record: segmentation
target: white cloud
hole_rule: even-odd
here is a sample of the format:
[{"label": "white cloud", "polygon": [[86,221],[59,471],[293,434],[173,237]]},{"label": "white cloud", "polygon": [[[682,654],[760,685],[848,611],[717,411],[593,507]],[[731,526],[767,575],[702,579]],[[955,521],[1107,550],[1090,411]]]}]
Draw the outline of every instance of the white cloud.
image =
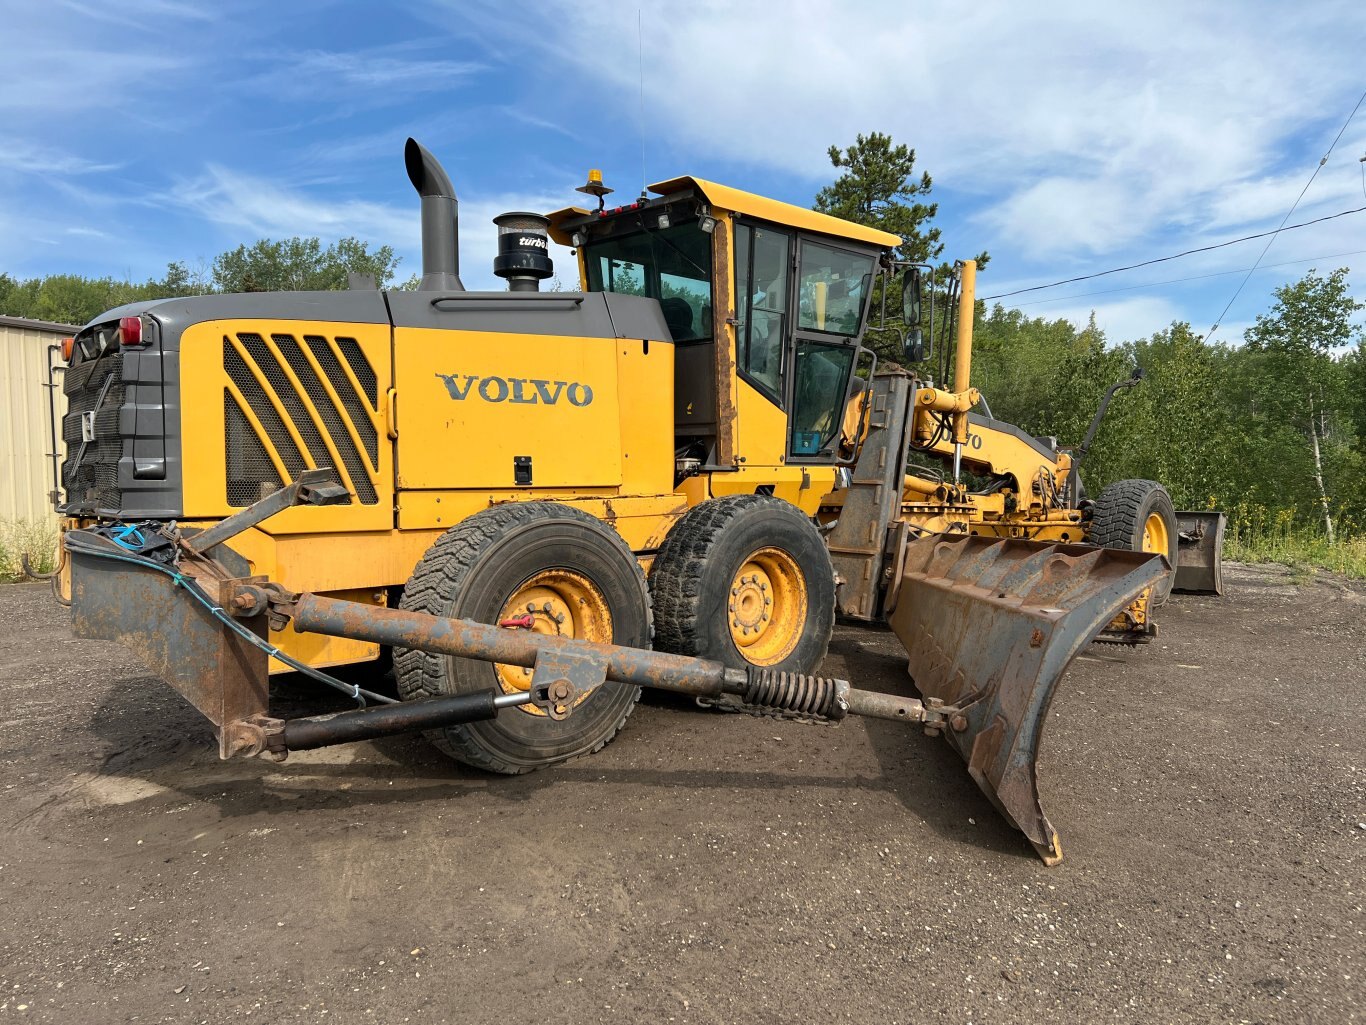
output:
[{"label": "white cloud", "polygon": [[118,163],[93,161],[64,151],[20,139],[12,139],[0,148],[0,171],[27,175],[48,176],[52,175],[71,176],[107,173],[121,167]]},{"label": "white cloud", "polygon": [[1122,184],[1106,180],[1068,179],[1053,176],[1016,192],[983,215],[983,221],[994,226],[1002,243],[1014,249],[1027,248],[1042,256],[1073,252],[1080,248],[1095,251],[1113,248],[1132,241],[1143,232],[1142,223],[1125,213],[1126,197]]},{"label": "white cloud", "polygon": [[149,200],[153,206],[162,201],[195,213],[216,224],[245,230],[259,236],[306,235],[334,238],[352,235],[378,241],[403,236],[409,221],[389,205],[354,199],[329,199],[218,165],[209,165],[202,177],[177,183],[169,193]]},{"label": "white cloud", "polygon": [[270,55],[271,70],[258,76],[251,84],[252,88],[269,94],[274,99],[307,101],[320,96],[350,96],[356,106],[378,103],[405,103],[416,93],[442,91],[484,69],[484,65],[475,62],[407,56],[400,50],[390,49],[340,52],[320,51],[287,52]]},{"label": "white cloud", "polygon": [[[841,7],[809,0],[787,5],[711,1],[682,17],[658,3],[643,12],[642,27],[647,147],[776,169],[820,183],[831,176],[824,150],[875,128],[917,147],[921,166],[986,203],[977,224],[985,238],[961,240],[962,252],[1003,243],[1026,255],[1044,256],[1063,250],[1106,253],[1169,225],[1208,222],[1224,190],[1261,175],[1281,157],[1290,138],[1341,116],[1360,92],[1360,48],[1347,42],[1366,31],[1366,9],[1348,0],[1296,8],[1291,16],[1281,4],[1197,5],[1172,1],[1142,5],[989,3],[980,5],[880,3]],[[503,4],[446,3],[444,21],[470,21],[487,37],[536,49],[536,57],[598,88],[632,125],[639,91],[636,21],[610,0],[567,1],[520,14]],[[527,19],[556,24],[554,35],[533,31]],[[583,88],[559,102],[583,104]]]},{"label": "white cloud", "polygon": [[[402,279],[421,269],[420,202],[415,192],[403,206],[352,199],[329,199],[314,191],[282,185],[218,165],[210,165],[201,177],[178,183],[170,192],[148,201],[151,205],[167,204],[188,211],[235,232],[243,243],[262,237],[318,236],[326,242],[353,235],[376,246],[389,244],[403,260],[398,277]],[[470,290],[502,290],[505,284],[492,274],[491,265],[497,250],[497,232],[492,217],[511,210],[546,211],[563,205],[560,196],[550,192],[482,194],[462,199],[459,204],[461,277]],[[570,251],[551,243],[558,276],[567,288],[576,287],[577,275]]]},{"label": "white cloud", "polygon": [[[1092,305],[1052,307],[1046,315],[1049,319],[1066,319],[1080,329],[1086,327],[1093,312],[1098,328],[1104,332],[1107,340],[1111,344],[1145,338],[1168,327],[1172,322],[1185,319],[1179,307],[1165,297],[1143,296],[1102,302]],[[1191,325],[1198,331],[1203,331],[1208,325]]]}]

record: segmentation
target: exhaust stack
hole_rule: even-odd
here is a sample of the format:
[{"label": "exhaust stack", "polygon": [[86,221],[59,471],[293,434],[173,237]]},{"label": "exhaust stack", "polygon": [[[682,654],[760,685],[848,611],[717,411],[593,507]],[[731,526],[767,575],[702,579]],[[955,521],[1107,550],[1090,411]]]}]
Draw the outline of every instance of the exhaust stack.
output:
[{"label": "exhaust stack", "polygon": [[421,198],[422,248],[423,275],[419,287],[420,291],[465,291],[459,275],[458,226],[458,202],[450,179],[436,158],[413,138],[409,138],[405,146],[405,165],[411,182]]}]

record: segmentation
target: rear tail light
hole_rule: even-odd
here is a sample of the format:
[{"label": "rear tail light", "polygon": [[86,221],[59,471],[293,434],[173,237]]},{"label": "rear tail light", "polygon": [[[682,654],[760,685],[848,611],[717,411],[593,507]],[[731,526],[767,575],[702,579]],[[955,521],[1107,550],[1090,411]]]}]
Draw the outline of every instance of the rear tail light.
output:
[{"label": "rear tail light", "polygon": [[141,344],[143,328],[141,317],[124,317],[119,320],[119,340],[122,345],[129,346]]}]

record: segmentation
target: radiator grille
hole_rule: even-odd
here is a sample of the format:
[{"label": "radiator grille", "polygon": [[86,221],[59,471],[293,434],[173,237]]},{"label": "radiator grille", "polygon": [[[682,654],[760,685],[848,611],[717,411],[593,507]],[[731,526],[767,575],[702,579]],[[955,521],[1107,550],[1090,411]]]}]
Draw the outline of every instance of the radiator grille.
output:
[{"label": "radiator grille", "polygon": [[373,408],[378,408],[377,383],[375,372],[366,359],[356,339],[342,337],[335,341],[342,352],[369,400],[370,404]]},{"label": "radiator grille", "polygon": [[[374,479],[378,464],[378,436],[373,417],[377,402],[369,397],[378,389],[375,374],[354,339],[330,340],[321,336],[305,336],[308,354],[293,334],[272,333],[269,342],[259,333],[238,333],[235,340],[224,336],[223,367],[247,404],[244,411],[228,389],[224,397],[228,503],[233,506],[247,506],[264,491],[281,485],[272,452],[294,480],[304,468],[326,466],[344,470],[354,494],[363,505],[379,501]],[[362,389],[359,394],[343,366],[343,357]],[[247,412],[260,424],[259,432]]]},{"label": "radiator grille", "polygon": [[227,469],[227,498],[231,506],[248,506],[284,484],[263,443],[243,411],[228,389],[224,389],[226,465]]},{"label": "radiator grille", "polygon": [[[64,375],[63,390],[68,400],[67,411],[62,421],[62,434],[67,446],[68,455],[62,467],[62,482],[68,506],[89,509],[118,510],[122,504],[122,494],[118,484],[118,466],[123,446],[119,430],[119,411],[123,403],[125,389],[122,377],[122,353],[116,351],[71,367]],[[94,411],[92,441],[83,441],[82,421],[85,415]]]}]

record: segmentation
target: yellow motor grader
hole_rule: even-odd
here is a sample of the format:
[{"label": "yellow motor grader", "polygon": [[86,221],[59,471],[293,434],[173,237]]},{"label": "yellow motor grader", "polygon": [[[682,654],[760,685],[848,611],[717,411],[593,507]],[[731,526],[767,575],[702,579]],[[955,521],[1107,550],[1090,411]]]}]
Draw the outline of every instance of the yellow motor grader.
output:
[{"label": "yellow motor grader", "polygon": [[[124,642],[211,721],[222,756],[267,755],[419,728],[455,759],[495,772],[518,773],[598,750],[620,730],[645,686],[778,715],[834,720],[855,713],[908,721],[948,738],[982,789],[1050,864],[1061,852],[1039,802],[1034,770],[1039,733],[1058,679],[1075,653],[1109,626],[1133,640],[1148,629],[1147,607],[1170,586],[1179,533],[1166,493],[1150,482],[1128,482],[1085,501],[1070,455],[973,410],[981,398],[970,385],[973,264],[958,271],[956,373],[951,387],[878,362],[862,344],[876,290],[901,280],[908,361],[920,356],[920,270],[896,264],[897,236],[691,177],[669,179],[634,201],[609,208],[600,174],[581,189],[597,206],[501,216],[494,268],[509,290],[469,293],[459,278],[457,200],[448,177],[429,152],[409,139],[405,167],[422,201],[423,275],[418,290],[212,295],[132,304],[96,318],[66,345],[63,479],[65,571],[76,633]],[[919,699],[876,693],[818,675],[837,615],[890,624],[906,646]],[[344,691],[365,708],[283,721],[270,715],[270,675],[298,671]],[[398,699],[323,670],[392,656]],[[548,237],[575,248],[582,291],[539,291],[552,271]]]}]

